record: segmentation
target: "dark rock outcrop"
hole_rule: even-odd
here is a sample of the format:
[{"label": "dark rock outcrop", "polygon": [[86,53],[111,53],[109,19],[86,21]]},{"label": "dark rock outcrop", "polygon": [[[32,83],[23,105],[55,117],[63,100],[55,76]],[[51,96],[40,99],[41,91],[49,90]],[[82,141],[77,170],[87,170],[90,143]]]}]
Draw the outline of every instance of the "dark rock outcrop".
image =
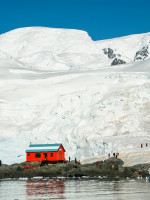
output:
[{"label": "dark rock outcrop", "polygon": [[21,166],[26,167],[40,167],[41,162],[37,161],[33,161],[35,162],[24,162],[20,163]]},{"label": "dark rock outcrop", "polygon": [[135,171],[136,175],[136,176],[140,176],[145,177],[150,175],[149,173],[150,169],[149,171],[150,167],[150,164],[140,164],[132,166],[132,169]]},{"label": "dark rock outcrop", "polygon": [[124,163],[121,159],[117,158],[117,159],[113,157],[111,158],[110,158],[106,160],[104,160],[104,163],[111,164],[117,164],[119,166],[123,166],[124,164]]},{"label": "dark rock outcrop", "polygon": [[123,60],[116,58],[112,61],[111,66],[116,65],[124,64],[127,63]]},{"label": "dark rock outcrop", "polygon": [[[70,162],[55,164],[51,164],[40,167],[40,166],[39,162],[26,162],[18,164],[8,165],[2,165],[0,168],[0,179],[7,178],[13,178],[26,177],[31,178],[39,176],[42,177],[57,177],[80,178],[84,176],[91,177],[100,177],[109,180],[113,180],[120,179],[128,177],[135,178],[138,176],[140,176],[144,177],[149,175],[148,170],[150,166],[150,164],[148,165],[144,165],[129,167],[123,167],[123,163],[124,164],[122,160],[117,158],[112,158],[102,161],[98,161],[94,163],[90,164],[83,164],[85,165],[74,163],[75,162]],[[23,168],[25,167],[32,167],[30,168]]]},{"label": "dark rock outcrop", "polygon": [[103,50],[105,55],[109,56],[107,57],[111,59],[116,57],[116,55],[112,49],[110,48],[104,48]]},{"label": "dark rock outcrop", "polygon": [[148,57],[149,53],[148,50],[148,46],[147,46],[145,47],[144,47],[140,50],[136,52],[136,54],[134,58],[134,61],[139,60],[143,60]]}]

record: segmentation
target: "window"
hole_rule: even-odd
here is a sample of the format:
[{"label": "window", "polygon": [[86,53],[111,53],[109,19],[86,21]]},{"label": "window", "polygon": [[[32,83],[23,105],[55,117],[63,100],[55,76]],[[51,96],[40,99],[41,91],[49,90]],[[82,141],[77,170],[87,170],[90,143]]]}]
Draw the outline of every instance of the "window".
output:
[{"label": "window", "polygon": [[28,153],[28,156],[30,156],[30,153]]},{"label": "window", "polygon": [[41,156],[41,154],[40,153],[36,153],[35,156],[35,158],[40,158]]},{"label": "window", "polygon": [[50,156],[53,157],[53,153],[50,153]]}]

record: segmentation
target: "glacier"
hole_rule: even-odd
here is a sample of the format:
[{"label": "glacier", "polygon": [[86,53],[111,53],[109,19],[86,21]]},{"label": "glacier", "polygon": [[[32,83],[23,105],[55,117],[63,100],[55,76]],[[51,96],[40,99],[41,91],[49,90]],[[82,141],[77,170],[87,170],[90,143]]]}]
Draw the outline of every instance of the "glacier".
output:
[{"label": "glacier", "polygon": [[[84,31],[68,29],[60,29],[41,27],[27,27],[13,30],[4,34],[0,35],[0,139],[0,158],[2,162],[8,164],[25,161],[25,151],[30,143],[62,143],[66,150],[66,158],[71,157],[71,159],[77,158],[84,163],[106,158],[108,153],[119,152],[120,156],[124,161],[126,165],[150,162],[150,136],[149,132],[150,126],[150,57],[149,53],[150,41],[150,33],[139,34],[101,41],[93,41],[91,37]],[[125,64],[112,65],[113,59],[125,61]],[[148,147],[144,146],[147,142]]]}]

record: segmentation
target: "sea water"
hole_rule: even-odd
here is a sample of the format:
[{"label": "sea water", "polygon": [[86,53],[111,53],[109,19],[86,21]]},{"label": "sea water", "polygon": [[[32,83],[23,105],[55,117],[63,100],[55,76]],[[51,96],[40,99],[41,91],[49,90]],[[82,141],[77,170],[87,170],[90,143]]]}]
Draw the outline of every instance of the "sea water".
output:
[{"label": "sea water", "polygon": [[127,180],[117,181],[103,181],[100,179],[43,179],[38,178],[30,180],[22,179],[23,180],[18,179],[14,180],[6,179],[0,181],[0,200],[30,200],[59,199],[82,200],[93,200],[97,199],[104,200],[150,200],[150,182],[146,179]]}]

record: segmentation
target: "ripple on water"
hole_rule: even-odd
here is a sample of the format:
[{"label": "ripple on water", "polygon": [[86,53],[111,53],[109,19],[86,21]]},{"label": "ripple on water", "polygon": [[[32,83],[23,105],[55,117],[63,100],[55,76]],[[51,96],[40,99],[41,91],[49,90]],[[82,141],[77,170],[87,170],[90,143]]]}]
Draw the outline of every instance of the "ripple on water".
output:
[{"label": "ripple on water", "polygon": [[136,199],[150,200],[150,183],[145,179],[141,179],[137,180],[133,179],[117,181],[101,181],[101,179],[94,179],[96,180],[88,179],[47,179],[49,178],[44,179],[38,178],[40,179],[17,179],[9,180],[11,179],[0,180],[0,200],[26,200],[49,199],[69,199],[74,200],[76,199],[81,200],[86,199],[86,200],[90,199],[113,200],[118,199],[122,200],[131,199],[138,200]]}]

